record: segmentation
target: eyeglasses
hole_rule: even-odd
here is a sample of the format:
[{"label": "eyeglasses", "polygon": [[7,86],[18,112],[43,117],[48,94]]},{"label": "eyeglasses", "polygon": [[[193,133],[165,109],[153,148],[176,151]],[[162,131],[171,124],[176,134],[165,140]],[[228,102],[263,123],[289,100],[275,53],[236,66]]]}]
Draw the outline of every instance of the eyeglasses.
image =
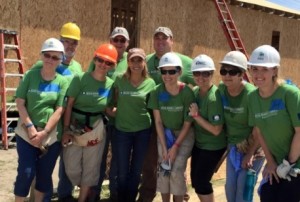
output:
[{"label": "eyeglasses", "polygon": [[202,76],[204,78],[208,78],[212,73],[209,71],[194,71],[193,74],[193,76],[197,77]]},{"label": "eyeglasses", "polygon": [[231,70],[221,69],[220,72],[221,75],[224,76],[228,74],[231,76],[236,76],[236,75],[241,73],[241,71],[232,69]]},{"label": "eyeglasses", "polygon": [[174,75],[178,72],[178,70],[174,69],[169,70],[165,70],[161,69],[160,71],[162,75],[167,75],[165,74]]},{"label": "eyeglasses", "polygon": [[115,63],[108,61],[101,59],[103,58],[96,57],[95,56],[94,61],[100,62],[98,63],[103,63],[108,66],[110,66],[110,67],[115,65]]},{"label": "eyeglasses", "polygon": [[121,42],[119,43],[125,43],[126,41],[126,39],[124,38],[119,38],[121,39],[115,38],[114,38],[111,40],[115,43]]},{"label": "eyeglasses", "polygon": [[52,58],[51,59],[55,61],[62,60],[62,58],[55,55],[52,55],[48,53],[43,53],[44,58],[48,59]]}]

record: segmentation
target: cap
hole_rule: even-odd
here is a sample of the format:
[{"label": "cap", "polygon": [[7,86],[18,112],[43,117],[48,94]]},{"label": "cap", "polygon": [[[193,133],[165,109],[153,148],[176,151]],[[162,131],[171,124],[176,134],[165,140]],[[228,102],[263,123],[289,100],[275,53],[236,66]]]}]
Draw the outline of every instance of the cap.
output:
[{"label": "cap", "polygon": [[128,60],[134,57],[139,57],[145,60],[146,59],[146,55],[143,49],[139,48],[131,48],[133,49],[129,49],[127,57]]},{"label": "cap", "polygon": [[126,38],[128,41],[129,39],[129,35],[127,30],[125,29],[127,28],[121,27],[115,27],[110,36],[110,38],[115,38],[117,36],[122,36]]},{"label": "cap", "polygon": [[172,37],[173,39],[173,34],[170,28],[166,27],[159,27],[155,30],[154,35],[156,35],[158,33],[162,33],[166,35],[168,37]]}]

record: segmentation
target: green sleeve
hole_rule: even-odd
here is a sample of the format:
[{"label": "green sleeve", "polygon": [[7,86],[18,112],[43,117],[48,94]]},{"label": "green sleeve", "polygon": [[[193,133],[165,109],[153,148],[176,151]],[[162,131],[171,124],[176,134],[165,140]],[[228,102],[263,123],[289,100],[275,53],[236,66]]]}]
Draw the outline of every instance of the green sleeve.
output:
[{"label": "green sleeve", "polygon": [[81,84],[80,79],[83,75],[75,75],[71,82],[67,91],[67,96],[70,97],[76,98],[79,94],[81,90],[81,86],[80,88]]},{"label": "green sleeve", "polygon": [[65,106],[65,98],[68,87],[68,81],[64,78],[62,76],[61,88],[59,93],[57,102],[56,106]]},{"label": "green sleeve", "polygon": [[29,87],[30,79],[31,81],[30,76],[31,74],[28,70],[24,75],[24,76],[19,85],[16,91],[16,97],[19,98],[24,99],[25,101],[27,93]]}]

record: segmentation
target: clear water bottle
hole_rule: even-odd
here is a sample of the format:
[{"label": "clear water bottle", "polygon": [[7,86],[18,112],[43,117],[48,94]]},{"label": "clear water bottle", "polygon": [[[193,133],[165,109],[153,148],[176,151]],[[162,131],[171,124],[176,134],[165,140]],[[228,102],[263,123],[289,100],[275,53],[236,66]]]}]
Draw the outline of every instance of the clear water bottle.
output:
[{"label": "clear water bottle", "polygon": [[252,169],[248,169],[246,178],[243,192],[243,200],[251,202],[253,201],[253,195],[254,189],[256,182],[257,178],[256,173],[256,171]]}]

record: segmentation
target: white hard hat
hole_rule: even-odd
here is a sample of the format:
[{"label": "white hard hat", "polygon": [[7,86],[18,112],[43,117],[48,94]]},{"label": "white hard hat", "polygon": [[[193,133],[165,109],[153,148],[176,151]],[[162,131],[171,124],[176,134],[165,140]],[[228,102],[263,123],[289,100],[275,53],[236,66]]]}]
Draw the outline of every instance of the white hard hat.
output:
[{"label": "white hard hat", "polygon": [[172,52],[167,52],[169,53],[165,53],[161,58],[159,62],[159,64],[158,68],[160,68],[168,66],[178,66],[182,68],[182,62],[178,55],[177,54]]},{"label": "white hard hat", "polygon": [[247,70],[247,57],[242,52],[238,51],[230,51],[225,55],[223,59],[220,63],[221,64],[225,64],[235,66],[240,68],[244,70]]},{"label": "white hard hat", "polygon": [[50,38],[46,40],[43,44],[41,50],[41,52],[49,51],[53,51],[62,52],[64,55],[64,47],[62,43],[58,39],[54,38]]},{"label": "white hard hat", "polygon": [[273,47],[269,45],[263,45],[258,47],[252,52],[252,53],[249,60],[248,65],[259,66],[268,67],[268,68],[280,66],[280,55],[277,50]]},{"label": "white hard hat", "polygon": [[191,66],[191,70],[192,72],[197,71],[213,71],[215,70],[215,66],[213,60],[208,56],[204,54],[200,54],[195,58],[194,59]]}]

